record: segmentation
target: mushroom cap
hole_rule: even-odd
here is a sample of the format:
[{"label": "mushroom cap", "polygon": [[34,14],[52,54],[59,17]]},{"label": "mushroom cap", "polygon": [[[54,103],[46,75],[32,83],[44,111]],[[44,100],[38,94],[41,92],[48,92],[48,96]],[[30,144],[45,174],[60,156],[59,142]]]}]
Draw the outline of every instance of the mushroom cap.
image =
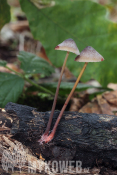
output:
[{"label": "mushroom cap", "polygon": [[75,53],[77,55],[81,54],[80,53],[74,40],[70,38],[71,39],[67,39],[65,40],[61,43],[55,47],[55,50],[62,50]]},{"label": "mushroom cap", "polygon": [[99,62],[104,60],[105,59],[101,56],[103,55],[101,55],[92,47],[91,46],[87,46],[85,49],[83,49],[81,53],[80,52],[80,56],[79,54],[75,59],[75,61],[80,62]]}]

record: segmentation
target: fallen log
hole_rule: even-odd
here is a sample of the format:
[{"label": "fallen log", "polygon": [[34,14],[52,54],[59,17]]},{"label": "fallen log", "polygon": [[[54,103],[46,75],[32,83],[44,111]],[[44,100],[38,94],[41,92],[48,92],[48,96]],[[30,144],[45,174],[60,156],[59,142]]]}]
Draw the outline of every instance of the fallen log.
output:
[{"label": "fallen log", "polygon": [[[38,140],[45,130],[48,120],[50,112],[39,112],[34,108],[27,106],[15,104],[10,102],[6,105],[5,109],[7,113],[7,116],[4,115],[0,118],[2,126],[3,124],[6,128],[6,132],[4,129],[3,134],[11,134],[13,137],[27,146],[38,156],[42,154],[45,160],[54,160],[58,161],[61,160],[65,160],[82,161],[82,167],[88,167],[101,166],[108,167],[113,169],[117,169],[117,116],[105,115],[90,114],[86,113],[70,112],[64,112],[64,113],[57,130],[54,138],[49,144],[39,145]],[[60,111],[55,111],[53,119],[52,128],[53,126]],[[9,131],[8,127],[10,129],[10,133]]]}]

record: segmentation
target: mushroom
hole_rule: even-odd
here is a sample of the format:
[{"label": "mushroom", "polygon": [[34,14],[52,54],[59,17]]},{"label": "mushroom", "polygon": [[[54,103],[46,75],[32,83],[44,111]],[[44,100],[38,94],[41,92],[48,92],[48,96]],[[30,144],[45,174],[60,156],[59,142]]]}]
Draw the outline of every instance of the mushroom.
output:
[{"label": "mushroom", "polygon": [[93,47],[89,46],[85,47],[87,48],[84,48],[80,54],[81,55],[78,55],[75,59],[75,61],[82,62],[99,62],[104,60],[104,57],[103,59],[102,55],[99,54]]},{"label": "mushroom", "polygon": [[61,81],[62,79],[62,77],[65,67],[69,54],[69,52],[72,52],[76,54],[77,55],[81,54],[80,53],[78,49],[76,44],[73,39],[67,39],[65,40],[61,43],[55,47],[55,50],[60,50],[67,51],[67,52],[62,68],[59,79],[55,95],[52,108],[51,112],[47,126],[47,127],[44,133],[41,137],[41,138],[38,142],[42,143],[41,144],[46,141],[46,139],[48,136],[51,125],[54,112],[56,105],[58,95]]},{"label": "mushroom", "polygon": [[77,86],[84,71],[89,61],[90,62],[99,62],[104,60],[104,59],[95,49],[90,46],[87,47],[82,51],[80,55],[78,55],[75,59],[75,61],[81,62],[85,62],[85,63],[74,85],[74,86],[71,91],[66,101],[65,102],[63,107],[57,119],[52,131],[48,137],[44,140],[46,144],[47,143],[50,142],[53,138],[55,134],[56,130],[61,118],[66,107],[70,99],[73,94],[74,91]]}]

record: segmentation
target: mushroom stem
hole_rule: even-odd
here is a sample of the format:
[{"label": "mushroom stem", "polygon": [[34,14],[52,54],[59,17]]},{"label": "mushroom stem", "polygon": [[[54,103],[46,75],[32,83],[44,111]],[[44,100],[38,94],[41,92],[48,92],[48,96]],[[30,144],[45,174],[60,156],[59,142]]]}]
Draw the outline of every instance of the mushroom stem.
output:
[{"label": "mushroom stem", "polygon": [[54,99],[52,108],[51,112],[47,126],[45,133],[46,134],[48,134],[50,129],[53,116],[56,105],[58,95],[61,81],[62,79],[62,77],[66,64],[69,54],[69,52],[67,52],[64,62],[62,68],[60,76],[57,87]]},{"label": "mushroom stem", "polygon": [[52,108],[51,112],[47,126],[47,127],[44,133],[39,141],[39,142],[43,142],[43,139],[47,138],[45,137],[48,136],[51,125],[54,112],[56,105],[58,95],[61,81],[62,79],[62,77],[66,64],[69,54],[69,52],[67,52],[64,62],[62,68],[60,75],[60,76],[57,87],[54,99]]},{"label": "mushroom stem", "polygon": [[73,94],[73,93],[75,90],[79,82],[81,77],[83,74],[83,73],[85,70],[88,63],[89,62],[85,62],[85,63],[76,81],[73,88],[72,89],[66,101],[65,102],[63,107],[58,117],[56,122],[50,135],[44,140],[46,143],[50,142],[53,138],[55,134],[57,127],[62,117],[64,111],[70,99]]}]

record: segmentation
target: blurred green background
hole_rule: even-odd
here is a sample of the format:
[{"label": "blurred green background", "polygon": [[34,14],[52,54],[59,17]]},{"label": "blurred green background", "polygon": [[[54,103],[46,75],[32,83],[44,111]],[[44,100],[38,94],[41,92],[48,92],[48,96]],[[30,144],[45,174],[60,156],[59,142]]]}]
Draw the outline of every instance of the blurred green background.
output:
[{"label": "blurred green background", "polygon": [[[117,1],[115,0],[63,0],[18,0],[0,0],[0,28],[1,30],[6,23],[17,21],[16,20],[14,13],[20,13],[28,20],[30,29],[33,36],[35,40],[39,40],[42,44],[44,48],[49,59],[54,67],[61,67],[65,56],[67,52],[61,51],[57,51],[53,49],[64,40],[69,38],[73,38],[81,52],[86,46],[91,46],[99,52],[103,56],[105,60],[99,63],[89,63],[84,74],[81,79],[82,82],[85,82],[89,80],[94,79],[98,81],[104,88],[110,83],[117,83]],[[83,63],[75,62],[74,60],[76,55],[71,52],[69,58],[67,62],[67,66],[73,75],[77,77],[79,73],[83,66]],[[20,93],[22,92],[22,89],[19,89]]]},{"label": "blurred green background", "polygon": [[[82,81],[86,81],[92,78],[97,80],[104,86],[111,82],[117,83],[117,71],[116,67],[117,63],[117,51],[116,47],[117,37],[116,31],[117,33],[117,0],[95,0],[91,1],[87,0],[67,0],[63,1],[59,0],[52,1],[48,0],[20,0],[20,2],[16,0],[8,0],[9,5],[20,3],[21,7],[27,18],[28,19],[31,31],[35,39],[40,40],[46,51],[48,56],[53,64],[58,67],[61,66],[66,53],[61,51],[55,51],[54,47],[60,43],[65,39],[70,38],[74,39],[80,51],[84,49],[87,45],[94,47],[105,59],[105,61],[100,63],[90,63],[86,71],[85,76],[82,77]],[[9,8],[5,1],[0,0],[1,1],[0,6],[0,29],[10,19],[9,14]],[[75,54],[71,54],[68,60],[67,65],[71,72],[76,76],[77,76],[83,65],[82,63],[74,63]],[[3,9],[7,8],[7,10]]]},{"label": "blurred green background", "polygon": [[[101,85],[106,86],[110,82],[117,82],[117,51],[116,47],[117,41],[117,23],[110,21],[109,9],[111,13],[112,8],[116,7],[115,5],[117,2],[113,1],[108,2],[109,4],[102,5],[95,2],[86,0],[84,1],[67,0],[63,1],[55,1],[55,5],[51,4],[53,6],[40,9],[36,7],[37,5],[35,1],[20,0],[21,8],[25,13],[28,19],[31,31],[35,39],[39,39],[42,43],[46,51],[48,56],[52,62],[56,66],[61,66],[66,53],[61,51],[54,51],[54,47],[60,43],[65,39],[70,38],[74,39],[80,51],[81,51],[87,46],[91,46],[95,48],[105,59],[105,61],[100,63],[90,63],[87,68],[85,74],[86,75],[82,77],[82,81],[87,81],[93,78],[99,81]],[[76,76],[77,76],[83,65],[82,63],[78,63],[74,62],[75,55],[71,54],[68,60],[67,65],[71,72]]]}]

